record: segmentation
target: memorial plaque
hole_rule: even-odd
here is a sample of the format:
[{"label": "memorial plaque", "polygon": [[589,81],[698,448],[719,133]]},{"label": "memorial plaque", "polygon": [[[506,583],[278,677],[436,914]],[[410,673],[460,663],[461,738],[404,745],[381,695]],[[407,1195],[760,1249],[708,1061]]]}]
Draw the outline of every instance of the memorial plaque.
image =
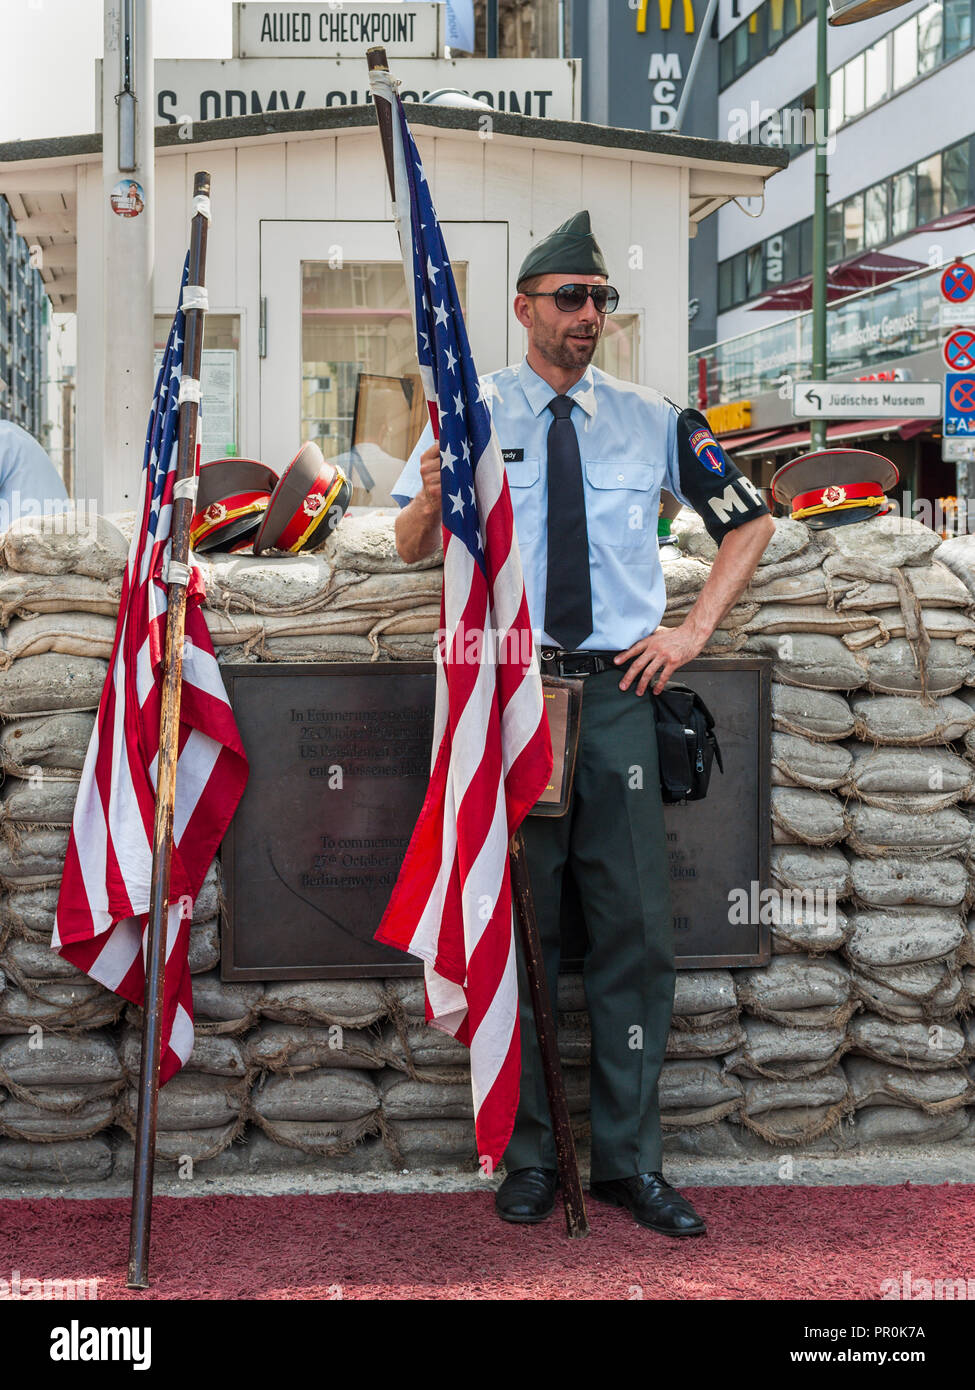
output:
[{"label": "memorial plaque", "polygon": [[[706,799],[664,807],[669,859],[677,968],[716,968],[767,964],[770,958],[770,925],[762,920],[761,891],[768,886],[771,834],[770,785],[771,753],[771,664],[762,658],[702,658],[680,668],[672,679],[699,692],[712,713],[724,764],[724,774],[714,765]],[[584,921],[571,879],[563,894],[563,968],[580,970],[586,942]]]},{"label": "memorial plaque", "polygon": [[396,879],[428,785],[435,690],[434,663],[343,663],[292,665],[266,663],[223,667],[224,680],[250,763],[249,783],[221,851],[227,895],[222,971],[223,979],[288,979],[422,974],[421,962],[372,940]]},{"label": "memorial plaque", "polygon": [[[221,851],[227,896],[222,963],[223,979],[302,979],[422,974],[420,962],[372,940],[397,877],[428,784],[435,688],[434,663],[267,664],[224,666],[224,678],[251,767],[249,784]],[[674,678],[700,692],[715,717],[725,774],[714,768],[706,800],[665,808],[677,963],[680,968],[715,968],[768,963],[770,927],[760,919],[761,893],[768,883],[771,834],[770,806],[771,666],[767,660],[703,658],[682,668]],[[564,893],[563,968],[579,970],[586,943],[585,926],[570,876]]]}]

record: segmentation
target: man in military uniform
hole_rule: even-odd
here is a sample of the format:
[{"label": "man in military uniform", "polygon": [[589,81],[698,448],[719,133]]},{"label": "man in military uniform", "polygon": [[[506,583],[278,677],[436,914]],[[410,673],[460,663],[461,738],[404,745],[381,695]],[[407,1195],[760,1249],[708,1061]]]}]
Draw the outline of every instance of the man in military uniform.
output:
[{"label": "man in military uniform", "polygon": [[[747,584],[775,527],[761,496],[725,456],[700,413],[680,409],[654,389],[615,379],[590,364],[606,319],[618,300],[586,212],[578,213],[533,248],[519,270],[514,312],[528,335],[524,361],[484,378],[507,475],[529,606],[543,672],[586,677],[571,810],[562,818],[530,818],[524,826],[527,857],[551,998],[556,999],[563,874],[569,867],[577,888],[589,939],[584,978],[591,1028],[591,1196],[627,1208],[640,1224],[673,1236],[699,1234],[706,1226],[689,1201],[663,1180],[657,1088],[672,1014],[675,979],[668,866],[652,707],[642,696],[661,690],[676,669],[693,659]],[[506,1178],[495,1196],[497,1211],[507,1221],[538,1222],[552,1211],[557,1183],[555,1149],[531,1007],[520,959],[522,1058],[520,1103],[514,1133],[505,1154]],[[706,584],[688,617],[676,629],[659,627],[666,602],[657,526],[661,487],[697,510],[720,549]],[[428,426],[393,491],[402,509],[396,527],[398,553],[410,562],[434,551],[441,538],[441,462]]]}]

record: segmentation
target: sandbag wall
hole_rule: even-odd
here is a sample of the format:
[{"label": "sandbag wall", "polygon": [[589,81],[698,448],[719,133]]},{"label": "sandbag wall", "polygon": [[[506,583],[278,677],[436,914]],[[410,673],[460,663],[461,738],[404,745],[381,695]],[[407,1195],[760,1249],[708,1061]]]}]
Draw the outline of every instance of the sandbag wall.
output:
[{"label": "sandbag wall", "polygon": [[[673,1036],[683,1061],[667,1070],[674,1093],[669,1146],[678,1151],[753,1154],[795,1146],[811,1152],[880,1144],[935,1144],[969,1135],[973,1100],[969,1059],[975,1052],[975,1034],[967,1020],[974,994],[971,849],[975,769],[974,558],[965,539],[948,542],[914,520],[892,517],[814,532],[801,523],[781,519],[750,586],[713,636],[708,653],[758,655],[772,659],[772,886],[782,895],[769,904],[774,955],[769,966],[724,975],[733,996],[724,1012]],[[716,550],[696,516],[678,523],[681,551],[667,553],[668,624],[681,620],[703,583]],[[726,1107],[726,1114],[710,1125],[709,1104]]]},{"label": "sandbag wall", "polygon": [[[919,525],[880,520],[817,536],[800,524],[781,521],[752,584],[713,638],[708,651],[758,653],[774,659],[773,866],[776,887],[832,891],[837,905],[825,923],[783,908],[773,929],[774,958],[767,969],[681,972],[661,1096],[669,1151],[763,1156],[883,1143],[935,1143],[965,1135],[973,1110],[966,1017],[975,983],[969,928],[971,801],[975,796],[974,558]],[[130,522],[97,518],[75,526],[22,521],[0,543],[0,766],[0,1183],[93,1181],[131,1172],[140,1015],[48,949],[75,793],[110,653]],[[190,946],[197,1042],[189,1065],[160,1092],[158,1158],[185,1176],[307,1167],[341,1173],[475,1166],[466,1050],[425,1026],[419,980],[226,983],[219,979],[220,866],[215,864],[194,907]],[[440,567],[436,559],[408,568],[396,558],[389,515],[348,515],[320,554],[266,559],[221,556],[203,560],[208,622],[222,661],[413,660],[429,656],[439,616]],[[571,1107],[581,1137],[586,1129],[589,1042],[581,979],[569,975],[559,987],[560,1042]],[[696,519],[679,524],[680,549],[664,548],[669,623],[685,615],[706,579],[714,548]]]}]

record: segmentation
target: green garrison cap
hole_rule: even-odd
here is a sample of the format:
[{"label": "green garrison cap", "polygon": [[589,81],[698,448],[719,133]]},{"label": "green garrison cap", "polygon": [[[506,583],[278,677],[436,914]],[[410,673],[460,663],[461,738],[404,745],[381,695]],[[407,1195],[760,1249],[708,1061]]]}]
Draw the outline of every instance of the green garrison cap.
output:
[{"label": "green garrison cap", "polygon": [[516,284],[531,276],[553,273],[572,274],[596,274],[608,276],[608,269],[602,252],[592,232],[589,212],[584,210],[575,214],[538,243],[529,251],[518,273]]}]

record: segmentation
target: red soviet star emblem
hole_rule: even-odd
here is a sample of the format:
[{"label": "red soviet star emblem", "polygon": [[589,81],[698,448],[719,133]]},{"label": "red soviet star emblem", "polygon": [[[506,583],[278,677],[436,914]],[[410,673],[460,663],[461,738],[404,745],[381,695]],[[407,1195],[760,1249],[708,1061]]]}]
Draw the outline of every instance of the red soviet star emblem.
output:
[{"label": "red soviet star emblem", "polygon": [[832,485],[823,490],[822,497],[823,504],[828,507],[833,507],[841,503],[846,500],[846,491],[842,486]]},{"label": "red soviet star emblem", "polygon": [[214,502],[207,507],[204,513],[205,519],[214,525],[227,517],[227,508],[222,502]]},{"label": "red soviet star emblem", "polygon": [[310,518],[316,516],[321,510],[324,504],[325,499],[322,495],[317,493],[307,496],[303,504],[303,511]]}]

